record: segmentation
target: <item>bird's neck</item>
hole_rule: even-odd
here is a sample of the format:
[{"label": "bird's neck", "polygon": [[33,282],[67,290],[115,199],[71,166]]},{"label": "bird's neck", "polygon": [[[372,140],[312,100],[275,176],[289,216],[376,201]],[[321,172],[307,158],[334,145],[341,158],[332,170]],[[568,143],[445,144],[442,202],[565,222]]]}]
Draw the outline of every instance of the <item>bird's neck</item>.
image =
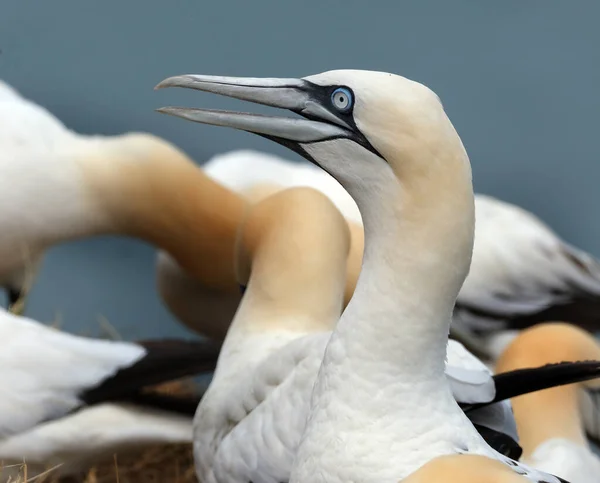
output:
[{"label": "bird's neck", "polygon": [[[513,398],[511,402],[519,433],[519,443],[523,449],[523,458],[529,459],[541,444],[552,439],[564,439],[583,447],[588,447],[584,427],[587,418],[589,405],[593,406],[584,387],[597,386],[597,380],[584,383],[574,384],[557,387]],[[600,356],[600,348],[592,335],[574,326],[564,323],[545,323],[521,332],[503,352],[497,361],[495,371],[498,373],[566,361],[597,360]]]},{"label": "bird's neck", "polygon": [[[422,161],[435,167],[422,172],[405,172],[402,179],[378,159],[368,160],[366,171],[343,184],[357,203],[364,221],[365,247],[362,268],[354,294],[331,337],[313,393],[310,417],[297,460],[298,475],[324,457],[314,455],[315,451],[336,458],[327,448],[346,448],[350,458],[371,458],[365,452],[373,450],[364,440],[367,431],[373,443],[379,444],[384,458],[391,451],[421,452],[419,445],[444,452],[447,440],[435,440],[439,424],[457,424],[465,418],[454,401],[444,374],[447,341],[453,305],[468,271],[473,243],[474,205],[470,168],[465,151],[463,155]],[[364,188],[358,180],[368,180]],[[383,449],[383,441],[391,449]]]},{"label": "bird's neck", "polygon": [[[114,137],[77,137],[57,150],[55,163],[40,164],[39,160],[30,167],[22,165],[18,167],[35,175],[30,187],[14,186],[14,196],[7,189],[0,197],[3,203],[16,203],[21,198],[20,217],[14,220],[9,231],[32,250],[41,250],[57,243],[94,235],[115,234],[136,237],[166,250],[188,274],[216,289],[225,290],[235,293],[238,289],[232,262],[236,231],[244,212],[245,200],[213,181],[183,153],[168,143],[152,136],[143,134],[128,134]],[[23,175],[15,172],[14,179],[23,179]],[[23,199],[22,192],[31,193],[27,199]]]},{"label": "bird's neck", "polygon": [[0,205],[5,208],[1,217],[4,236],[0,245],[0,253],[3,257],[0,266],[4,266],[9,255],[4,252],[9,248],[13,257],[26,256],[25,253],[35,254],[58,242],[76,239],[86,235],[112,231],[112,222],[86,186],[87,176],[79,161],[91,154],[96,157],[95,147],[105,144],[103,138],[97,137],[90,138],[69,134],[43,153],[12,159],[0,166],[0,174],[3,180],[3,186],[0,195]]},{"label": "bird's neck", "polygon": [[580,386],[575,384],[550,389],[516,398],[511,401],[516,422],[519,429],[519,442],[523,449],[523,458],[530,458],[537,448],[546,441],[556,438],[563,438],[587,448],[587,439],[583,429],[583,423],[579,408]]},{"label": "bird's neck", "polygon": [[244,225],[238,254],[240,282],[246,285],[244,296],[228,332],[222,352],[224,359],[231,347],[234,352],[244,345],[259,357],[265,357],[256,351],[256,342],[251,339],[255,335],[264,341],[271,337],[275,345],[282,345],[305,334],[331,331],[341,315],[346,275],[346,261],[350,242],[347,223],[334,205],[323,195],[309,188],[293,188],[281,192],[262,202],[253,209]]},{"label": "bird's neck", "polygon": [[232,260],[237,229],[243,217],[246,202],[240,197],[212,180],[182,152],[169,143],[149,135],[133,134],[106,141],[97,155],[80,159],[86,178],[86,186],[107,221],[101,228],[106,231],[139,238],[167,251],[189,275],[212,287],[233,292],[238,290]]},{"label": "bird's neck", "polygon": [[[473,244],[474,220],[474,202],[469,161],[460,144],[454,155],[440,150],[437,159],[421,160],[420,166],[428,165],[429,169],[421,169],[417,160],[410,161],[418,166],[410,171],[411,162],[397,163],[406,166],[403,173],[396,173],[386,164],[378,172],[370,174],[369,189],[364,189],[359,182],[345,186],[358,204],[364,223],[365,243],[362,268],[354,294],[335,330],[332,341],[345,347],[346,356],[337,362],[326,356],[324,373],[328,364],[352,364],[354,374],[358,377],[371,378],[376,370],[373,364],[390,371],[390,376],[394,378],[401,374],[417,379],[443,375],[447,340],[453,307],[460,288],[468,272]],[[368,359],[369,365],[360,364],[361,359]]]}]

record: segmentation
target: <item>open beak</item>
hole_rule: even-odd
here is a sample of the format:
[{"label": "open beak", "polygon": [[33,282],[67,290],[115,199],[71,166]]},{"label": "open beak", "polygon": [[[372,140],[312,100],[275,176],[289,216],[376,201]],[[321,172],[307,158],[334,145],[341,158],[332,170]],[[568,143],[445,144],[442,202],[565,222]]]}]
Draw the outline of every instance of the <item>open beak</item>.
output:
[{"label": "open beak", "polygon": [[200,123],[229,127],[258,134],[288,146],[321,141],[338,138],[355,138],[354,130],[342,119],[325,107],[322,102],[325,87],[319,86],[302,79],[256,78],[248,78],[194,75],[183,75],[168,78],[157,85],[156,89],[171,87],[189,88],[222,95],[274,107],[291,110],[306,119],[269,116],[247,113],[193,108],[173,107],[163,107],[157,111]]}]

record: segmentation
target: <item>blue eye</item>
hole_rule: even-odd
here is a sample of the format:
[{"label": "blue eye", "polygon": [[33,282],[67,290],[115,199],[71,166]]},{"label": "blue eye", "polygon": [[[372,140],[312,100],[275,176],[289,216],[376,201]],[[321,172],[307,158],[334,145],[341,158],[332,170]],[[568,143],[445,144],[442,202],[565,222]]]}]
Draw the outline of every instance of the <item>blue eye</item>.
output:
[{"label": "blue eye", "polygon": [[331,96],[331,101],[334,107],[340,111],[343,112],[350,110],[353,104],[353,97],[351,92],[345,88],[341,87],[334,90]]}]

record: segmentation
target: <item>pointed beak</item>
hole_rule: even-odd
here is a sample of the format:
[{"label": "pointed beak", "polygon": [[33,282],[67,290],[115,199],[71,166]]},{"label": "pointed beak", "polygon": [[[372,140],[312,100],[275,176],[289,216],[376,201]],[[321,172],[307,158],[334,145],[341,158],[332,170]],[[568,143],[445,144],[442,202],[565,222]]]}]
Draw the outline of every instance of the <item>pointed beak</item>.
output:
[{"label": "pointed beak", "polygon": [[292,144],[317,142],[340,137],[352,138],[353,134],[347,123],[337,117],[319,103],[319,92],[322,88],[302,79],[253,78],[228,77],[197,75],[182,75],[168,78],[157,85],[155,89],[171,87],[183,87],[213,93],[269,106],[290,110],[309,119],[290,118],[238,112],[178,107],[163,107],[157,111],[200,123],[228,127],[258,134],[286,145]]}]

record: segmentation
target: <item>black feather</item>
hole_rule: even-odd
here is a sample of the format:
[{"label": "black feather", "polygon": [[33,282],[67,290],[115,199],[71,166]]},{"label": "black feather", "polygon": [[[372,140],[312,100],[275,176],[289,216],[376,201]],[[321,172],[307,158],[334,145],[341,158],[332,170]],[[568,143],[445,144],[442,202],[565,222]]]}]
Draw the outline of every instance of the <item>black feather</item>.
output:
[{"label": "black feather", "polygon": [[[562,479],[562,478],[555,475],[551,475],[558,479],[561,483],[570,483],[569,481]],[[540,480],[539,483],[551,483],[544,480]]]},{"label": "black feather", "polygon": [[523,451],[520,445],[511,437],[503,433],[481,425],[475,424],[473,425],[486,442],[496,451],[514,460],[518,460],[521,456]]},{"label": "black feather", "polygon": [[123,400],[123,401],[147,408],[155,409],[186,416],[193,417],[201,400],[203,393],[196,395],[186,396],[151,393],[144,392],[136,394]]},{"label": "black feather", "polygon": [[[600,297],[581,294],[567,297],[548,306],[541,306],[536,310],[525,314],[521,313],[511,313],[494,312],[487,309],[482,309],[465,303],[457,302],[455,310],[459,313],[463,311],[479,317],[496,320],[503,323],[504,330],[510,329],[521,330],[549,320],[567,320],[571,323],[591,332],[600,331]],[[472,331],[480,335],[487,332],[486,328]]]},{"label": "black feather", "polygon": [[87,405],[108,401],[119,400],[137,395],[141,389],[185,377],[189,377],[214,370],[221,346],[221,342],[205,341],[162,340],[160,341],[142,341],[137,343],[144,347],[147,352],[145,356],[134,364],[120,370],[111,377],[104,380],[97,386],[87,390],[78,396]]},{"label": "black feather", "polygon": [[494,399],[490,402],[472,405],[460,405],[465,412],[494,403],[526,394],[558,386],[590,380],[600,377],[600,361],[582,361],[578,362],[565,362],[550,364],[535,368],[520,369],[494,375],[496,394]]}]

